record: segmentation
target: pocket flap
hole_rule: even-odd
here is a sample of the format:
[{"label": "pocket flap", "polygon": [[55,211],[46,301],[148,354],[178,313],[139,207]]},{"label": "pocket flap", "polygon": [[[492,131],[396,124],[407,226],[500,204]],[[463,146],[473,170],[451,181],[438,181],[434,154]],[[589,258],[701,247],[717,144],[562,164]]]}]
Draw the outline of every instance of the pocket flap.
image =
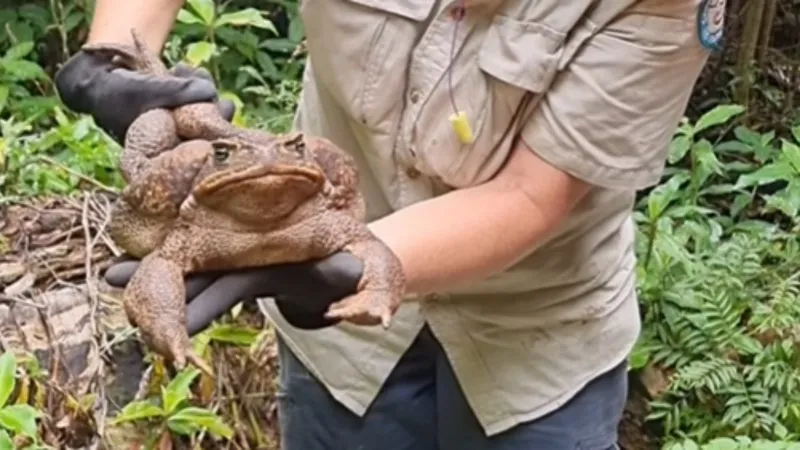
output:
[{"label": "pocket flap", "polygon": [[373,8],[379,10],[405,17],[412,20],[419,21],[426,19],[431,11],[435,0],[346,0],[352,3]]},{"label": "pocket flap", "polygon": [[497,15],[488,29],[478,56],[481,69],[501,81],[538,93],[544,92],[550,85],[558,69],[558,64],[563,51],[566,35],[536,22],[524,22],[505,16]]}]

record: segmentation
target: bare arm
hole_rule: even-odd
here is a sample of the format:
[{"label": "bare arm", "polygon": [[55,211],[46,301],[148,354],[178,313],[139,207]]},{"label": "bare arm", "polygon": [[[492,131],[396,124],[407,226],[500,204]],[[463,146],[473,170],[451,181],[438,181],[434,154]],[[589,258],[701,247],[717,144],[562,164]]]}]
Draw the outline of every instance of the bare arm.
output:
[{"label": "bare arm", "polygon": [[410,206],[371,223],[369,228],[399,256],[406,273],[408,293],[422,294],[445,289],[457,284],[481,279],[500,272],[513,265],[535,248],[544,236],[552,231],[568,214],[589,189],[589,185],[550,165],[540,158],[520,140],[505,166],[492,180],[479,186],[459,190]]},{"label": "bare arm", "polygon": [[96,0],[95,8],[88,38],[86,43],[106,42],[131,43],[131,36],[130,29],[135,28],[144,38],[151,49],[161,49],[174,23],[178,13],[184,2],[183,0]]}]

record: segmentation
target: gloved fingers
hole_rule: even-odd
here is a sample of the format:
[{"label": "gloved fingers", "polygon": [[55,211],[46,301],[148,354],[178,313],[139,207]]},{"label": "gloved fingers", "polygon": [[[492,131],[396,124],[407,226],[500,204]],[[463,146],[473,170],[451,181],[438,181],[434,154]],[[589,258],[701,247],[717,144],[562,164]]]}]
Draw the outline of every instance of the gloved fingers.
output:
[{"label": "gloved fingers", "polygon": [[253,277],[257,275],[256,271],[263,271],[263,269],[255,269],[246,271],[236,272],[219,277],[191,300],[187,306],[187,329],[190,336],[200,332],[242,300],[257,296],[268,296],[266,292],[254,293],[256,281]]},{"label": "gloved fingers", "polygon": [[313,330],[320,329],[332,326],[340,322],[340,319],[329,319],[324,317],[324,313],[327,311],[327,307],[321,310],[312,310],[304,307],[299,299],[292,300],[282,296],[276,297],[276,307],[287,322],[295,328],[306,330]]},{"label": "gloved fingers", "polygon": [[[103,276],[105,280],[109,285],[120,288],[124,288],[138,268],[140,264],[139,260],[131,259],[133,260],[122,261],[111,265],[105,272]],[[209,273],[195,274],[188,276],[185,282],[187,302],[192,299],[203,291],[219,277],[219,274]]]},{"label": "gloved fingers", "polygon": [[276,280],[281,283],[280,288],[275,290],[291,297],[320,297],[320,292],[326,293],[322,297],[334,297],[338,299],[352,294],[356,291],[362,275],[363,264],[360,259],[347,252],[340,252],[316,261],[282,266],[280,274],[275,275]]},{"label": "gloved fingers", "polygon": [[187,276],[185,281],[186,297],[186,301],[190,302],[199,295],[213,283],[218,280],[221,275],[217,274],[194,274]]},{"label": "gloved fingers", "polygon": [[59,68],[54,77],[54,82],[55,88],[65,105],[77,112],[84,113],[88,112],[88,103],[85,94],[80,88],[80,82],[86,80],[90,75],[94,66],[97,66],[96,56],[80,52],[78,52],[67,60],[61,68]]},{"label": "gloved fingers", "polygon": [[214,101],[217,95],[215,84],[202,78],[182,78],[171,76],[155,76],[142,74],[123,69],[115,69],[95,76],[92,89],[84,94],[87,98],[84,102],[88,103],[83,109],[94,117],[97,124],[122,145],[128,128],[135,118],[148,110],[156,108],[172,108],[195,102]]},{"label": "gloved fingers", "polygon": [[[217,90],[213,81],[203,78],[182,78],[168,75],[157,76],[126,71],[123,75],[126,79],[127,94],[146,98],[142,109],[139,114],[149,109],[158,108],[172,108],[198,102],[214,101],[217,97]],[[119,71],[111,71],[112,75]]]},{"label": "gloved fingers", "polygon": [[141,262],[137,260],[130,260],[116,263],[107,268],[104,274],[104,279],[109,285],[120,288],[125,287]]},{"label": "gloved fingers", "polygon": [[[181,78],[201,78],[216,83],[210,71],[202,67],[194,67],[185,63],[179,62],[169,71],[173,76]],[[220,113],[228,122],[232,121],[234,115],[236,110],[235,104],[231,101],[226,99],[218,99],[216,103],[217,103]]]},{"label": "gloved fingers", "polygon": [[236,107],[234,103],[230,100],[226,99],[219,99],[217,103],[219,109],[221,114],[225,119],[226,121],[230,122],[232,121],[236,111]]}]

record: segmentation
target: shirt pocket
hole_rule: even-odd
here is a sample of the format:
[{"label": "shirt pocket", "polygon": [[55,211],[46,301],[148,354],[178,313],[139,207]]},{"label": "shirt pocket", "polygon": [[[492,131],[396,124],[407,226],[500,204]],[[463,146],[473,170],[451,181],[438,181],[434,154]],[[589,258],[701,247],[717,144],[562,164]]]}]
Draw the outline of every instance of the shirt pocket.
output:
[{"label": "shirt pocket", "polygon": [[[576,40],[584,39],[589,36],[566,39],[574,24],[566,25],[564,31],[545,24],[550,16],[534,19],[500,13],[482,30],[476,30],[476,36],[466,41],[449,74],[445,73],[431,93],[416,119],[411,140],[420,160],[420,170],[451,187],[464,187],[481,183],[491,178],[508,157],[516,130],[516,121],[521,119],[519,108],[527,93],[535,103],[539,94],[547,91],[558,73],[579,45]],[[459,110],[465,111],[473,131],[473,142],[465,145],[458,140],[446,116],[453,113],[451,96]]]},{"label": "shirt pocket", "polygon": [[310,64],[315,77],[339,104],[350,117],[371,129],[389,132],[396,117],[392,117],[392,112],[403,95],[408,59],[422,27],[422,22],[428,17],[435,0],[327,0],[317,1],[303,0],[300,5],[299,10],[306,29],[314,29],[314,33],[307,33],[307,43]]}]

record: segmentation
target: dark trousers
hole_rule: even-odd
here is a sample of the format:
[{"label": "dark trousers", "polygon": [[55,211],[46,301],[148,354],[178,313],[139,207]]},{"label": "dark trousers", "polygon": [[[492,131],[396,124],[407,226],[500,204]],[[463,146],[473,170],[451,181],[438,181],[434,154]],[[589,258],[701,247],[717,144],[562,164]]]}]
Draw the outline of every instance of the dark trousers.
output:
[{"label": "dark trousers", "polygon": [[561,408],[539,419],[518,425],[497,435],[487,438],[467,402],[439,343],[426,327],[399,362],[364,417],[359,417],[340,405],[279,339],[279,359],[281,367],[279,380],[278,409],[282,437],[281,450],[538,450],[616,450],[617,427],[622,415],[627,393],[627,376],[625,363],[596,378]]}]

